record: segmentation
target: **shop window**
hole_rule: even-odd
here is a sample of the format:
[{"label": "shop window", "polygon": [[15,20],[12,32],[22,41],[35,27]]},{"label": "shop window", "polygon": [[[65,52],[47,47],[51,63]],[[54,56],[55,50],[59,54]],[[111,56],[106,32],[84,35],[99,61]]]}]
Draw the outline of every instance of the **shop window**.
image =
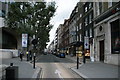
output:
[{"label": "shop window", "polygon": [[111,51],[113,54],[117,54],[120,53],[120,25],[119,27],[120,23],[120,20],[118,18],[118,20],[111,22]]}]

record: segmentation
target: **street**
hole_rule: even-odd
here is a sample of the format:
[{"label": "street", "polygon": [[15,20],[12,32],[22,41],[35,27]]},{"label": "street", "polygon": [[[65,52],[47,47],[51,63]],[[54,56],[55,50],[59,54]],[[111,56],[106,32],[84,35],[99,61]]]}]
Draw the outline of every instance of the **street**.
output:
[{"label": "street", "polygon": [[55,56],[51,54],[46,54],[48,55],[41,55],[38,60],[37,59],[36,65],[42,68],[42,71],[40,75],[42,79],[52,78],[57,80],[61,79],[60,80],[68,79],[69,77],[69,80],[71,79],[72,80],[77,79],[82,80],[82,78],[77,74],[70,69],[70,67],[76,66],[76,63],[71,60],[70,60],[66,58],[60,58]]}]

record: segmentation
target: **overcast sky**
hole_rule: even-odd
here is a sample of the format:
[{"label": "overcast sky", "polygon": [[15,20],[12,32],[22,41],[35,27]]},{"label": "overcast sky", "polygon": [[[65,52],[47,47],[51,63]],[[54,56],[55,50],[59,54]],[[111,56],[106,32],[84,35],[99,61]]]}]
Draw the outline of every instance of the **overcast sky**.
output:
[{"label": "overcast sky", "polygon": [[46,0],[49,1],[55,1],[56,2],[56,6],[58,6],[56,12],[55,11],[55,16],[52,18],[51,23],[51,24],[55,25],[54,26],[50,32],[49,35],[50,33],[50,42],[47,44],[50,44],[53,40],[55,37],[55,32],[57,28],[59,25],[59,24],[63,24],[64,23],[64,19],[68,19],[69,18],[72,11],[76,5],[79,0]]}]

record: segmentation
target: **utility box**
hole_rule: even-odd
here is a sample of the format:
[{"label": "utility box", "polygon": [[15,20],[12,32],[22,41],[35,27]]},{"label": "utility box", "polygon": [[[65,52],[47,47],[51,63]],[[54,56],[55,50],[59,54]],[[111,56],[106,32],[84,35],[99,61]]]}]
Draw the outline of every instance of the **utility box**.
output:
[{"label": "utility box", "polygon": [[9,66],[11,67],[7,67],[6,70],[6,80],[18,80],[18,66]]}]

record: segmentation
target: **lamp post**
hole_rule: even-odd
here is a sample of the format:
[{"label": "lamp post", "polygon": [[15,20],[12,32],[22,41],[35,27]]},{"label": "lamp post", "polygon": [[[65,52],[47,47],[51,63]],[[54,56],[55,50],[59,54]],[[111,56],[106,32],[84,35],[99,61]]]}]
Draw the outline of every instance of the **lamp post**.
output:
[{"label": "lamp post", "polygon": [[[36,45],[38,41],[37,39],[33,39],[32,44],[34,45],[34,49],[36,49]],[[33,67],[35,70],[35,62],[36,54],[34,52],[34,58]]]},{"label": "lamp post", "polygon": [[76,48],[77,60],[77,69],[79,69],[79,61],[80,53],[82,55],[83,46],[83,42],[76,42]]},{"label": "lamp post", "polygon": [[34,58],[33,67],[35,70],[35,62],[36,54],[34,52]]}]

